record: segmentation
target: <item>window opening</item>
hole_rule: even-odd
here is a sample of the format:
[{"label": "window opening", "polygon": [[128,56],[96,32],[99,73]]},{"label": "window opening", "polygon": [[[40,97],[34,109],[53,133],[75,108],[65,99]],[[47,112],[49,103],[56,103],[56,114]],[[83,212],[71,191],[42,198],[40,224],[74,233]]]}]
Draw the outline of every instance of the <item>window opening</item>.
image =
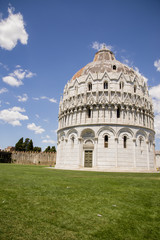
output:
[{"label": "window opening", "polygon": [[104,89],[108,89],[108,82],[104,82]]},{"label": "window opening", "polygon": [[124,83],[122,82],[120,82],[119,87],[121,89],[123,89],[124,85]]},{"label": "window opening", "polygon": [[134,86],[134,93],[136,93],[136,89],[137,89],[135,85]]},{"label": "window opening", "polygon": [[104,147],[107,148],[108,148],[108,135],[105,135],[104,140]]},{"label": "window opening", "polygon": [[90,82],[88,85],[88,90],[91,91],[92,89],[92,84]]},{"label": "window opening", "polygon": [[120,118],[120,106],[118,106],[117,111],[117,118]]},{"label": "window opening", "polygon": [[127,148],[127,137],[125,135],[123,140],[125,140],[123,142],[124,148]]},{"label": "window opening", "polygon": [[74,135],[71,139],[71,142],[73,148],[74,146]]},{"label": "window opening", "polygon": [[113,70],[116,70],[116,65],[113,65]]},{"label": "window opening", "polygon": [[89,107],[88,112],[88,118],[91,118],[91,109]]}]

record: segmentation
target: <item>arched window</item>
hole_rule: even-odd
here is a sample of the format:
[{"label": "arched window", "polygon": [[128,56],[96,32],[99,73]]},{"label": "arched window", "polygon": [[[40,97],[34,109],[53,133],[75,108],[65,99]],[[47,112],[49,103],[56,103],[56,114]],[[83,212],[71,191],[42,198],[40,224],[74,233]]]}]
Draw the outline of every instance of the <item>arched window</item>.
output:
[{"label": "arched window", "polygon": [[108,148],[108,135],[105,135],[104,138],[104,148]]},{"label": "arched window", "polygon": [[124,148],[127,148],[127,136],[124,136],[123,140],[123,144]]},{"label": "arched window", "polygon": [[140,138],[139,140],[140,148],[142,144],[142,138]]},{"label": "arched window", "polygon": [[120,106],[118,106],[117,111],[117,118],[120,118]]},{"label": "arched window", "polygon": [[71,146],[73,149],[74,145],[74,141],[75,139],[73,135],[71,138]]},{"label": "arched window", "polygon": [[116,70],[116,65],[113,65],[113,70]]},{"label": "arched window", "polygon": [[105,81],[104,84],[104,89],[108,89],[108,82]]},{"label": "arched window", "polygon": [[134,93],[136,93],[136,89],[137,89],[136,85],[134,85]]},{"label": "arched window", "polygon": [[89,83],[88,86],[88,90],[91,91],[92,89],[92,83]]},{"label": "arched window", "polygon": [[88,118],[91,118],[91,110],[92,109],[88,108]]}]

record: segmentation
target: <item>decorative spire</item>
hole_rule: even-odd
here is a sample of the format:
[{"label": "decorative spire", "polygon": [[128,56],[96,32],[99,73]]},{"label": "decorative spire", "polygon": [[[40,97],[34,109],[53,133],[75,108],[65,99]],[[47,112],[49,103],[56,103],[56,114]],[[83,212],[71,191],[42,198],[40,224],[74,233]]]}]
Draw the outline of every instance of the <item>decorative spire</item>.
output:
[{"label": "decorative spire", "polygon": [[101,49],[106,50],[107,50],[106,44],[104,42]]}]

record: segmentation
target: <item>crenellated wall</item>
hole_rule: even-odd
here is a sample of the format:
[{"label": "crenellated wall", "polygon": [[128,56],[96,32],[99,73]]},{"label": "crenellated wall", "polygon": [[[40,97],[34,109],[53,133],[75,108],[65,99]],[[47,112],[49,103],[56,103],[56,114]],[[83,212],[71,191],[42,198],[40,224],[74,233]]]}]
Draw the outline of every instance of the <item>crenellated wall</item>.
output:
[{"label": "crenellated wall", "polygon": [[55,165],[56,161],[56,153],[43,153],[27,152],[12,152],[12,156],[11,157],[13,162],[17,164],[26,164],[43,165],[49,165],[47,166],[53,165],[51,166]]}]

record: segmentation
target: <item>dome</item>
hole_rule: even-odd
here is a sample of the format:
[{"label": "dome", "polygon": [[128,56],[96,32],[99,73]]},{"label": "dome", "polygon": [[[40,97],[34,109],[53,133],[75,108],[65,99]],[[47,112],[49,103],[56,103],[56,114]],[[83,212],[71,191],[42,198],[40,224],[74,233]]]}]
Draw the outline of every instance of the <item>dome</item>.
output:
[{"label": "dome", "polygon": [[116,59],[112,51],[111,51],[104,46],[104,47],[97,52],[94,57],[93,62],[89,63],[81,69],[72,77],[71,81],[74,81],[75,79],[88,74],[89,73],[93,74],[100,73],[104,73],[104,72],[117,74],[118,73],[122,73],[131,78],[135,77],[139,78],[139,83],[144,85],[146,81],[145,82],[145,78],[137,72],[131,68],[122,63],[117,60]]},{"label": "dome", "polygon": [[135,171],[150,171],[155,169],[154,158],[154,118],[152,100],[149,95],[146,81],[144,77],[131,68],[115,59],[113,52],[104,47],[95,54],[93,61],[89,63],[77,72],[65,86],[64,91],[59,104],[59,123],[57,135],[57,157],[56,168],[79,169],[79,168],[110,169],[114,171],[120,170]]}]

